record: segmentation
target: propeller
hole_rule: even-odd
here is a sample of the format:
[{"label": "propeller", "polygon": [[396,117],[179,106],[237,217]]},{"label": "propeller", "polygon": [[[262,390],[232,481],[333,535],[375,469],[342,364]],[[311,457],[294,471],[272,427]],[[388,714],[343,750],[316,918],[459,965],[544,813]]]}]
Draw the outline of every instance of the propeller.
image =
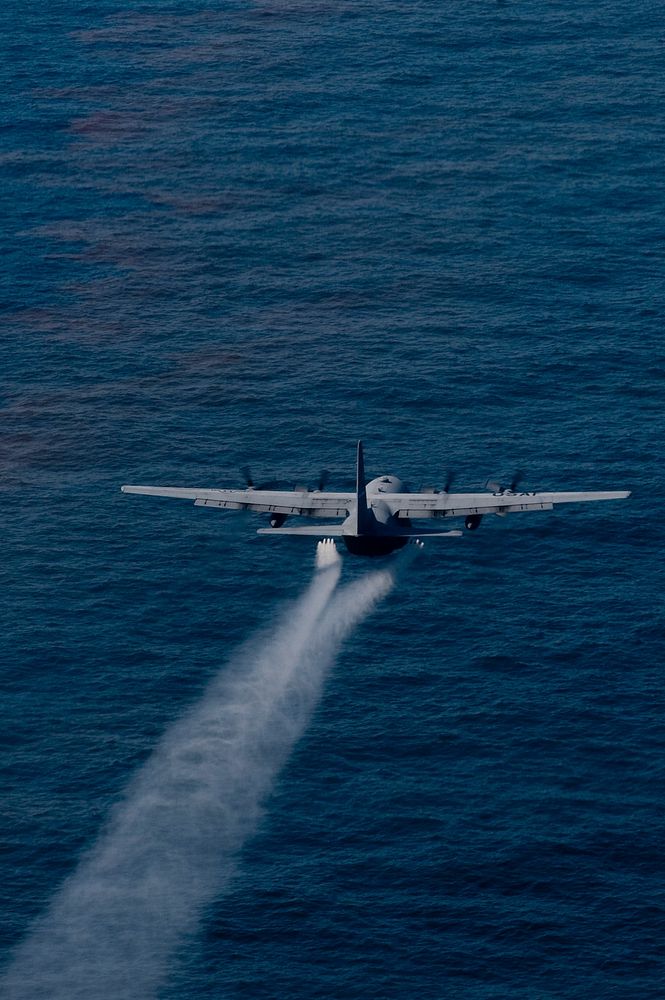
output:
[{"label": "propeller", "polygon": [[255,488],[255,486],[251,470],[247,464],[241,467],[240,471],[246,484],[247,488]]},{"label": "propeller", "polygon": [[508,487],[494,480],[488,480],[485,485],[495,493],[515,492],[524,478],[525,472],[518,468],[514,473]]},{"label": "propeller", "polygon": [[446,474],[446,480],[442,488],[441,492],[445,494],[449,493],[452,486],[455,478],[455,474],[452,470],[448,470]]},{"label": "propeller", "polygon": [[446,481],[439,491],[436,486],[421,486],[418,492],[421,493],[450,493],[450,488],[453,484],[454,474],[449,469],[446,473]]},{"label": "propeller", "polygon": [[524,478],[525,473],[522,469],[517,469],[514,474],[510,484],[508,488],[511,492],[515,492],[517,488]]},{"label": "propeller", "polygon": [[280,485],[279,481],[275,480],[266,481],[259,484],[255,483],[250,467],[247,465],[241,467],[240,471],[246,484],[247,488],[251,489],[264,490],[278,489]]},{"label": "propeller", "polygon": [[[315,491],[321,492],[324,491],[327,484],[330,478],[331,474],[330,470],[326,469],[322,469],[319,474]],[[312,488],[299,482],[295,487],[296,491],[303,492],[311,492]]]},{"label": "propeller", "polygon": [[[267,490],[285,488],[279,480],[273,480],[267,481],[257,484],[249,465],[243,465],[240,470],[242,477],[248,489]],[[327,469],[322,469],[319,474],[316,487],[316,490],[320,492],[324,491],[331,477],[331,472]],[[301,482],[297,482],[294,489],[299,492],[310,492],[311,488],[305,485]]]},{"label": "propeller", "polygon": [[454,474],[450,469],[446,473],[446,480],[444,486],[440,489],[439,489],[432,485],[421,486],[419,492],[425,494],[448,494],[453,483],[454,478]]}]

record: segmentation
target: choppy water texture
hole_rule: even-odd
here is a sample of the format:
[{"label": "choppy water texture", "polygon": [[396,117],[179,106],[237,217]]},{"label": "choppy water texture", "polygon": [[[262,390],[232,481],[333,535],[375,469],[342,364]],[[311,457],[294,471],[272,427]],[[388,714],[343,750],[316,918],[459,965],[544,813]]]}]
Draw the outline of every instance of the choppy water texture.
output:
[{"label": "choppy water texture", "polygon": [[[13,4],[2,9],[0,88],[4,222],[0,488],[3,504],[2,829],[2,947],[6,963],[17,962],[109,834],[155,752],[237,662],[237,647],[272,623],[308,586],[313,547],[296,539],[258,539],[251,518],[119,494],[121,482],[235,484],[248,460],[256,478],[314,483],[322,466],[332,470],[331,486],[348,485],[357,437],[365,438],[369,473],[394,472],[418,488],[456,472],[456,485],[474,488],[524,467],[529,488],[632,488],[631,502],[488,522],[478,532],[435,544],[342,646],[314,713],[234,862],[236,875],[209,898],[166,965],[159,997],[282,998],[661,998],[665,989],[663,594],[663,284],[665,89],[662,4],[607,2],[329,2],[91,3]],[[341,585],[363,577],[366,564],[346,558]]]}]

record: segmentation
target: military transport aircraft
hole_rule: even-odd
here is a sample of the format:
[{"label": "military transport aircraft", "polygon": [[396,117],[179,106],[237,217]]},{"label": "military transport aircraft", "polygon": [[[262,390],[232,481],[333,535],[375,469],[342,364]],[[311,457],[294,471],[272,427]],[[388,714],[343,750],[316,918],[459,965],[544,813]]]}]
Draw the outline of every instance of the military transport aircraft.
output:
[{"label": "military transport aircraft", "polygon": [[[415,538],[461,536],[461,530],[441,530],[437,524],[414,528],[410,520],[464,518],[465,529],[476,530],[485,514],[504,516],[510,513],[552,509],[555,504],[622,499],[631,496],[629,491],[545,492],[517,492],[521,474],[516,474],[509,486],[488,482],[489,493],[450,493],[450,481],[440,491],[432,488],[426,492],[410,493],[400,479],[385,474],[366,483],[362,442],[358,441],[357,451],[356,490],[347,492],[325,492],[323,481],[317,490],[299,489],[291,491],[255,488],[248,473],[248,487],[244,489],[185,488],[123,485],[122,492],[193,500],[195,505],[258,512],[269,515],[270,527],[258,528],[258,534],[341,538],[350,552],[357,555],[382,556],[402,547]],[[341,523],[284,527],[285,520],[293,516],[316,518],[344,518]]]}]

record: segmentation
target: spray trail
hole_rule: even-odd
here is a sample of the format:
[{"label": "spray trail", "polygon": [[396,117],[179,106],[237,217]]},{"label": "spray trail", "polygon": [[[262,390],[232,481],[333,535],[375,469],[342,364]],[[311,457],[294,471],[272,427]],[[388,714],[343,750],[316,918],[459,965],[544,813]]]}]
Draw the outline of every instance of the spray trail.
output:
[{"label": "spray trail", "polygon": [[334,595],[342,564],[332,541],[317,548],[317,571],[309,588],[273,632],[247,651],[211,685],[201,700],[172,726],[131,784],[96,845],[64,884],[43,917],[17,951],[5,977],[4,994],[11,1000],[80,1000],[103,996],[107,1000],[148,1000],[156,995],[166,976],[169,957],[187,934],[193,931],[204,905],[222,891],[234,873],[237,852],[256,827],[265,799],[282,764],[305,727],[320,693],[326,671],[348,633],[394,585],[398,567],[371,573]]}]

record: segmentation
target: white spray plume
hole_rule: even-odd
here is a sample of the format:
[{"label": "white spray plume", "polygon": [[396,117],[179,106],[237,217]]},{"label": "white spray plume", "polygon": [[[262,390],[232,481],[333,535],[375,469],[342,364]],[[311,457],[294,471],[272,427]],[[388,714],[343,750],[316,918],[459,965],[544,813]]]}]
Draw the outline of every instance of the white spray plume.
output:
[{"label": "white spray plume", "polygon": [[316,567],[320,570],[340,565],[341,560],[333,539],[331,538],[325,538],[318,543],[316,551],[315,562]]},{"label": "white spray plume", "polygon": [[342,589],[332,601],[342,563],[332,540],[317,545],[317,571],[309,588],[271,633],[238,656],[209,687],[201,699],[170,727],[150,758],[135,776],[98,840],[57,893],[50,906],[15,953],[4,980],[4,996],[12,1000],[149,1000],[156,996],[168,973],[168,960],[186,935],[194,930],[204,906],[223,891],[232,876],[240,848],[257,826],[263,804],[281,767],[304,728],[318,700],[325,673],[348,633],[393,586],[397,571],[412,555],[398,558],[392,568],[375,571]]}]

